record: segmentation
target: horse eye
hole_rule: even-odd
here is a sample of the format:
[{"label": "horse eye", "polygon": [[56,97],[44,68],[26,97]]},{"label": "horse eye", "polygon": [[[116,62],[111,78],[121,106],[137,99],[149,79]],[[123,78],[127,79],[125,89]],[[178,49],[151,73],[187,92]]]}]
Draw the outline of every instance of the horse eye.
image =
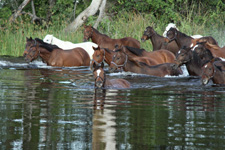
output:
[{"label": "horse eye", "polygon": [[119,60],[121,58],[119,57],[116,59]]}]

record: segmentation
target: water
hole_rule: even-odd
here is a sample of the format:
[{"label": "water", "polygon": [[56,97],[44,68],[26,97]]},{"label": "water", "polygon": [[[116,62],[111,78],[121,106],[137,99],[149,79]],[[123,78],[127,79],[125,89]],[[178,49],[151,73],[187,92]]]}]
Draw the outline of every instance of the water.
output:
[{"label": "water", "polygon": [[200,78],[187,76],[159,78],[131,73],[119,73],[107,74],[107,78],[123,78],[127,80],[132,84],[132,88],[126,89],[117,89],[95,90],[93,76],[88,67],[79,67],[59,68],[47,66],[40,61],[36,61],[30,64],[24,63],[23,58],[7,57],[2,57],[0,60],[0,108],[1,112],[0,117],[0,134],[1,138],[0,145],[0,149],[89,149],[98,150],[105,149],[109,150],[118,149],[204,149],[225,149],[225,104],[224,87],[211,84],[204,86],[201,85]]}]

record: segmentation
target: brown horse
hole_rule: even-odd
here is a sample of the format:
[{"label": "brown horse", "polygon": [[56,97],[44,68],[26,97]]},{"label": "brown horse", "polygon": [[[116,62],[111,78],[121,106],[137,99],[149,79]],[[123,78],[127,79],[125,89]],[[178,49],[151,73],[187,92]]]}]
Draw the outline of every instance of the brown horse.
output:
[{"label": "brown horse", "polygon": [[150,66],[142,62],[137,61],[128,56],[127,54],[120,49],[115,51],[116,52],[114,56],[110,65],[110,72],[112,72],[116,70],[117,68],[122,67],[124,71],[126,71],[143,74],[151,75],[156,76],[163,77],[166,75],[177,75],[181,74],[181,72],[180,68],[174,68],[175,64],[169,63],[165,63],[153,66]]},{"label": "brown horse", "polygon": [[201,48],[201,51],[208,50],[206,49],[210,50],[213,56],[216,57],[224,58],[225,60],[225,47],[221,48],[217,45],[211,44],[208,42],[202,42],[198,43],[191,49],[196,51],[197,48],[199,52]]},{"label": "brown horse", "polygon": [[184,64],[186,65],[188,73],[190,74],[188,75],[195,76],[200,76],[202,72],[201,73],[202,62],[200,58],[195,51],[192,51],[191,48],[184,48],[186,49],[181,49],[176,56],[175,63],[176,63],[178,67]]},{"label": "brown horse", "polygon": [[116,44],[117,45],[121,45],[133,47],[138,48],[140,48],[140,42],[137,40],[133,38],[129,37],[127,37],[119,39],[112,39],[108,36],[104,34],[101,33],[97,30],[91,26],[84,26],[85,30],[84,31],[84,36],[83,40],[86,41],[88,41],[91,37],[92,42],[96,43],[97,44],[102,48],[107,48],[111,50],[113,50]]},{"label": "brown horse", "polygon": [[32,39],[32,37],[28,38],[26,36],[26,42],[25,49],[23,55],[24,56],[28,54],[28,49],[29,51],[30,47],[36,44],[44,44],[50,46],[48,47],[56,48],[60,48],[58,46],[49,44],[44,42],[42,42],[44,41],[38,38]]},{"label": "brown horse", "polygon": [[193,38],[192,37],[185,34],[179,31],[175,28],[170,28],[167,32],[167,42],[169,43],[173,41],[177,41],[176,42],[179,48],[180,49],[184,47],[190,47],[192,46],[192,42]]},{"label": "brown horse", "polygon": [[95,88],[130,88],[131,85],[130,84],[127,80],[123,79],[107,79],[106,76],[105,72],[103,68],[104,68],[104,64],[102,61],[101,66],[97,65],[94,62],[93,66],[94,70],[93,72],[95,81]]},{"label": "brown horse", "polygon": [[197,45],[197,43],[207,42],[211,44],[219,46],[218,45],[218,44],[216,40],[212,37],[210,36],[204,36],[206,37],[197,38],[199,39],[194,39],[193,38],[191,47],[195,47],[193,46]]},{"label": "brown horse", "polygon": [[30,47],[27,54],[25,56],[25,60],[29,62],[30,62],[38,58],[39,55],[42,59],[44,63],[45,62],[48,64],[46,65],[62,67],[64,66],[66,67],[77,66],[89,66],[90,60],[90,58],[88,54],[84,49],[80,48],[76,48],[69,50],[66,51],[58,48],[56,49],[52,48],[45,44],[41,44],[35,43],[34,45]]},{"label": "brown horse", "polygon": [[174,41],[172,41],[169,43],[166,42],[165,37],[162,36],[157,33],[152,27],[148,26],[145,30],[141,39],[142,42],[144,42],[149,39],[151,40],[153,47],[153,51],[162,49],[166,49],[170,51],[176,55],[179,50],[179,48],[176,42]]},{"label": "brown horse", "polygon": [[[225,70],[222,70],[221,66],[221,62],[215,61],[213,58],[212,60],[205,64],[202,68],[202,73],[201,80],[203,85],[208,84],[209,80],[212,79],[213,83],[216,84],[225,84],[225,72],[224,72]],[[225,62],[223,62],[223,66],[222,67],[225,68]],[[220,65],[217,65],[218,62]]]},{"label": "brown horse", "polygon": [[150,57],[148,58],[154,59],[156,64],[169,63],[174,63],[175,55],[171,52],[167,50],[163,50],[163,49],[155,51],[149,52],[143,49],[135,48],[127,46],[121,48],[125,49],[126,50],[122,50],[127,53],[133,54],[133,56],[146,57]]}]

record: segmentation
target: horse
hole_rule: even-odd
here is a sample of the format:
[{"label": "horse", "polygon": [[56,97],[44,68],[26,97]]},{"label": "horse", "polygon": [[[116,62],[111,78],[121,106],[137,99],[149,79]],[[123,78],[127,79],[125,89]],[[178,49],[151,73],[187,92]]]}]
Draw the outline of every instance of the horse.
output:
[{"label": "horse", "polygon": [[175,55],[171,52],[167,50],[163,49],[155,51],[149,52],[144,49],[141,49],[127,46],[123,46],[123,49],[125,49],[125,52],[128,53],[133,54],[133,56],[138,57],[136,56],[143,57],[148,57],[155,60],[156,62],[156,64],[169,63],[174,63]]},{"label": "horse", "polygon": [[205,64],[202,68],[202,73],[201,80],[203,85],[209,84],[208,83],[211,78],[214,84],[225,84],[225,76],[224,72],[225,70],[222,69],[222,67],[225,68],[225,63],[223,60],[223,65],[221,68],[221,61],[220,63],[219,61],[220,65],[217,65],[218,61],[215,61],[215,59],[212,59],[212,60]]},{"label": "horse", "polygon": [[140,48],[140,42],[137,40],[133,38],[129,37],[127,37],[119,39],[112,39],[108,36],[104,34],[101,33],[97,30],[91,26],[86,26],[85,24],[84,29],[84,36],[83,41],[88,41],[91,37],[92,42],[96,43],[97,44],[102,48],[107,48],[111,50],[113,50],[116,44],[117,45],[121,45],[133,47],[138,48]]},{"label": "horse", "polygon": [[218,57],[224,59],[225,59],[225,47],[221,48],[217,45],[211,44],[208,42],[203,42],[199,43],[192,48],[192,50],[195,50],[196,48],[200,49],[205,50],[207,49],[211,51],[211,52],[214,57]]},{"label": "horse", "polygon": [[[166,37],[166,35],[170,28],[175,28],[179,31],[175,24],[173,23],[169,23],[165,29],[164,33],[163,34],[164,37]],[[192,35],[191,37],[195,39],[198,39],[204,36],[201,35]]]},{"label": "horse", "polygon": [[83,49],[81,48],[80,47],[69,50],[66,51],[59,48],[53,48],[51,47],[47,44],[42,44],[34,43],[36,44],[32,45],[25,56],[25,60],[28,62],[31,62],[36,59],[37,59],[39,55],[42,59],[44,63],[45,62],[50,66],[66,67],[77,66],[89,66],[90,60],[88,53]]},{"label": "horse", "polygon": [[102,62],[100,66],[95,64],[94,62],[93,66],[94,68],[93,73],[95,81],[95,88],[121,88],[119,89],[124,88],[130,88],[131,86],[129,82],[127,80],[123,79],[107,79],[106,76],[105,72],[103,68],[104,68],[104,63]]},{"label": "horse", "polygon": [[195,76],[201,76],[202,71],[201,73],[202,62],[200,58],[195,51],[192,51],[191,48],[182,48],[178,53],[176,56],[175,62],[177,66],[178,67],[179,67],[184,64],[186,65],[188,73],[190,74],[188,75]]},{"label": "horse", "polygon": [[163,77],[167,75],[171,75],[172,76],[176,75],[176,76],[181,74],[183,72],[179,69],[181,68],[174,68],[175,64],[171,63],[165,63],[157,65],[151,66],[133,59],[126,54],[123,50],[120,49],[115,51],[116,52],[114,56],[113,57],[112,62],[111,62],[109,71],[112,72],[114,72],[117,68],[122,67],[124,71],[128,72],[127,71],[135,73],[145,74],[154,76]]},{"label": "horse", "polygon": [[[42,40],[38,38],[32,39],[32,37],[28,38],[27,36],[26,38],[26,42],[25,49],[23,54],[24,58],[26,54],[27,56],[28,52],[28,51],[32,45],[33,46],[35,44],[48,44],[42,41],[44,40]],[[59,48],[59,47],[55,45],[50,45],[50,44],[47,46],[54,48]]]},{"label": "horse", "polygon": [[166,37],[166,39],[167,37],[166,42],[169,43],[173,41],[177,41],[176,42],[180,50],[183,47],[190,47],[192,46],[192,42],[193,38],[192,37],[185,34],[179,31],[175,28],[170,28],[167,32]]},{"label": "horse", "polygon": [[207,36],[203,37],[195,39],[192,40],[192,44],[191,47],[194,47],[197,43],[206,42],[210,43],[211,44],[219,46],[218,45],[218,44],[216,40],[211,36]]},{"label": "horse", "polygon": [[75,43],[77,44],[67,41],[63,41],[53,36],[54,35],[47,34],[43,40],[45,42],[49,44],[57,45],[59,47],[64,50],[68,50],[79,47],[83,48],[89,55],[89,56],[92,60],[92,56],[94,52],[92,48],[93,47],[98,47],[98,45],[92,42],[91,42]]},{"label": "horse", "polygon": [[166,49],[170,51],[176,55],[176,54],[179,50],[179,49],[176,42],[174,41],[169,42],[171,43],[166,43],[165,41],[165,37],[162,36],[157,33],[152,27],[148,26],[145,30],[141,39],[142,42],[144,42],[149,39],[151,40],[153,47],[153,51],[161,49]]}]

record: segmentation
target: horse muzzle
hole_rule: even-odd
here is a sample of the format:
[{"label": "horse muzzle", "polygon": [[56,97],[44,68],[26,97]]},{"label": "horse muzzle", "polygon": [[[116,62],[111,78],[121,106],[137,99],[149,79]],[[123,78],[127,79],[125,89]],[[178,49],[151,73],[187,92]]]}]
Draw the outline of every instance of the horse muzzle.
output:
[{"label": "horse muzzle", "polygon": [[102,88],[103,86],[103,82],[101,81],[97,81],[95,84],[96,88]]},{"label": "horse muzzle", "polygon": [[202,84],[204,85],[208,84],[209,80],[208,78],[204,78],[203,80],[202,78]]}]

